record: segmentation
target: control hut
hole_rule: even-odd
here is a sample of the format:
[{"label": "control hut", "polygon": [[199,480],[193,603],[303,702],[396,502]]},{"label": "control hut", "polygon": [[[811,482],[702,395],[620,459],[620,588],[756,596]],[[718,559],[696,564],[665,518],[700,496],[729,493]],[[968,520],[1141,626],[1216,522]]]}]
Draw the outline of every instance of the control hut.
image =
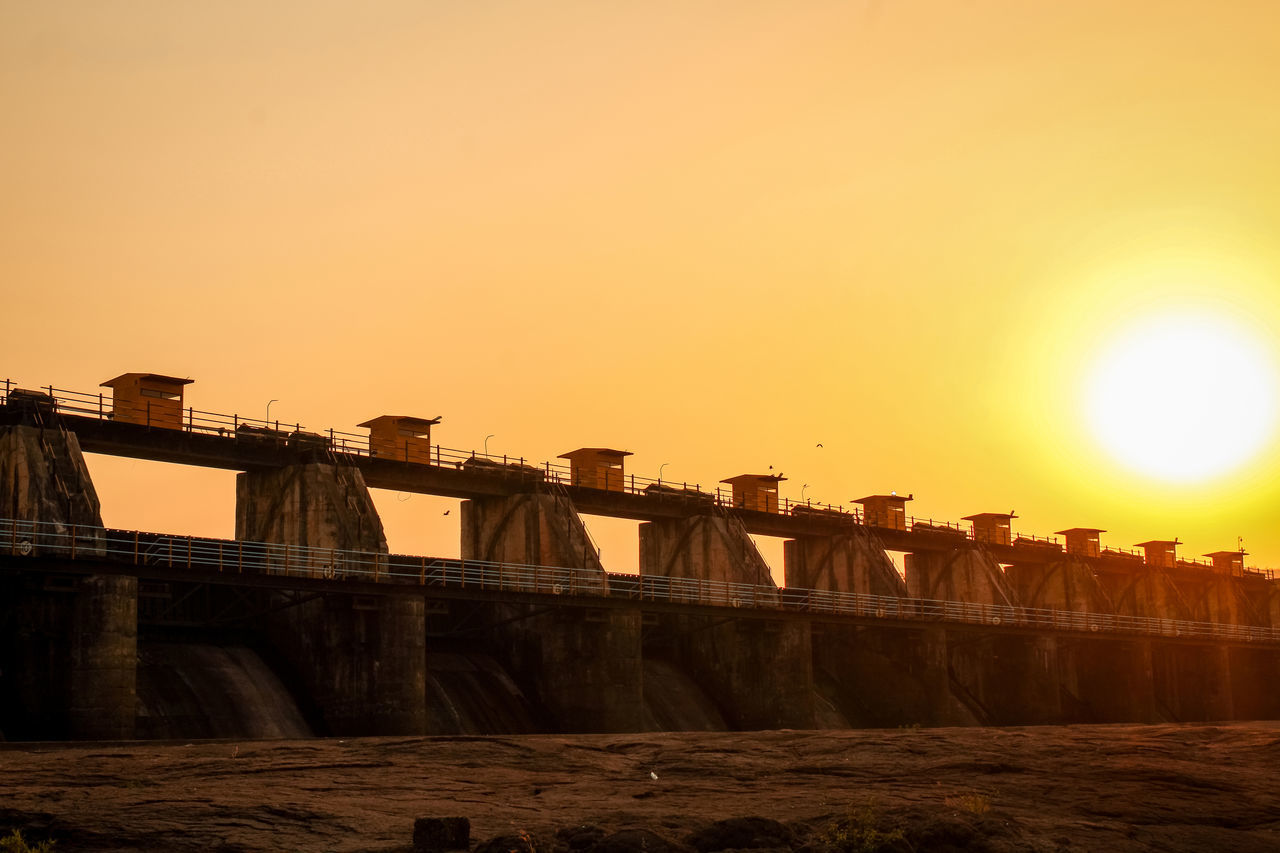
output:
[{"label": "control hut", "polygon": [[1173,540],[1153,540],[1137,544],[1144,552],[1144,562],[1149,566],[1165,568],[1175,568],[1177,563],[1176,554],[1176,546],[1181,543],[1177,539]]},{"label": "control hut", "polygon": [[1216,573],[1237,577],[1244,577],[1244,558],[1248,552],[1239,551],[1217,551],[1202,555],[1212,560],[1212,569]]},{"label": "control hut", "polygon": [[872,495],[853,501],[863,506],[863,521],[865,525],[904,531],[907,530],[905,502],[913,499],[913,495],[902,497],[895,494],[888,495]]},{"label": "control hut", "polygon": [[732,506],[737,509],[749,510],[772,513],[779,513],[778,483],[786,479],[779,475],[743,474],[720,481],[731,486],[732,494]]},{"label": "control hut", "polygon": [[429,465],[431,449],[430,433],[431,427],[439,423],[441,418],[426,419],[407,416],[383,415],[357,425],[370,429],[369,445],[370,453],[374,457]]},{"label": "control hut", "polygon": [[625,491],[624,459],[631,452],[604,448],[581,448],[560,455],[558,458],[569,460],[571,485],[608,491]]},{"label": "control hut", "polygon": [[127,373],[101,383],[101,387],[112,388],[112,419],[116,421],[172,429],[183,428],[184,386],[193,382],[192,380],[150,373]]},{"label": "control hut", "polygon": [[1012,540],[1011,533],[1011,519],[1018,517],[1012,512],[1007,514],[997,513],[980,513],[962,518],[973,523],[973,540],[978,543],[1009,546]]},{"label": "control hut", "polygon": [[1071,528],[1063,530],[1056,531],[1056,535],[1063,535],[1066,541],[1065,550],[1067,554],[1077,555],[1087,557],[1099,557],[1101,553],[1099,534],[1107,531],[1103,529],[1087,528]]}]

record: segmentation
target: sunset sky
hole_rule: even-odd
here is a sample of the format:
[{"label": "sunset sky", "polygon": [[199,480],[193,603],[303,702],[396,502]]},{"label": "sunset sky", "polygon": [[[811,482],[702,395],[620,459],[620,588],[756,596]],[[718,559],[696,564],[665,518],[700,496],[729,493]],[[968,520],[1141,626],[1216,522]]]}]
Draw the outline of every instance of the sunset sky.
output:
[{"label": "sunset sky", "polygon": [[[346,429],[382,413],[444,418],[433,436],[446,447],[495,451],[540,461],[584,445],[628,449],[627,472],[706,485],[740,473],[783,472],[782,495],[842,503],[875,492],[915,493],[908,512],[937,519],[1016,509],[1015,530],[1042,536],[1072,525],[1105,528],[1104,547],[1180,536],[1182,557],[1234,547],[1241,536],[1252,566],[1280,567],[1280,435],[1275,428],[1280,336],[1280,4],[1265,2],[922,0],[826,2],[219,2],[0,2],[0,278],[4,299],[0,373],[20,383],[89,391],[126,370],[189,376],[188,402],[207,411],[271,416],[312,429]],[[227,537],[234,529],[234,474],[91,456],[107,525]],[[456,501],[375,491],[394,552],[458,554]],[[636,523],[587,518],[610,570],[635,569]],[[1158,327],[1178,372],[1145,385],[1151,362],[1123,358],[1137,331]],[[1176,457],[1203,464],[1145,466],[1143,452],[1168,446]],[[1190,424],[1200,429],[1181,445],[1167,430]],[[763,547],[781,577],[778,542]]]}]

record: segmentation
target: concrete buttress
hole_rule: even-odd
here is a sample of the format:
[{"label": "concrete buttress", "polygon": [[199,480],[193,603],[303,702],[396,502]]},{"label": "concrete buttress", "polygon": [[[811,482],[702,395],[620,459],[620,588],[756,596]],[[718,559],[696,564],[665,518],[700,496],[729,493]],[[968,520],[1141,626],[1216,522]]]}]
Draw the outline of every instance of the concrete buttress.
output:
[{"label": "concrete buttress", "polygon": [[[332,735],[397,735],[427,732],[425,610],[424,599],[411,595],[359,596],[348,594],[329,594],[301,601],[280,596],[280,608],[267,629],[275,648],[288,662],[316,708],[322,729]],[[317,569],[332,565],[323,548],[387,554],[384,531],[360,472],[355,468],[312,461],[276,469],[240,473],[237,478],[236,538],[320,549],[307,558],[322,563]]]},{"label": "concrete buttress", "polygon": [[[643,668],[641,654],[641,615],[639,609],[575,606],[569,601],[554,607],[523,604],[487,605],[491,642],[525,692],[544,710],[553,729],[565,732],[632,732],[644,729]],[[462,559],[575,569],[599,577],[601,586],[607,587],[607,578],[598,553],[570,498],[562,493],[529,492],[505,497],[466,500],[461,504]]]},{"label": "concrete buttress", "polygon": [[761,555],[740,520],[730,515],[696,515],[683,518],[647,522],[639,525],[640,570],[641,576],[657,576],[770,587],[775,585],[768,565]]},{"label": "concrete buttress", "polygon": [[1114,607],[1108,595],[1088,563],[1069,557],[1045,563],[1012,564],[1006,571],[1006,576],[1020,603],[1025,607],[1066,611],[1097,613],[1114,613]]},{"label": "concrete buttress", "polygon": [[[671,661],[690,673],[708,692],[730,726],[735,729],[808,728],[815,726],[816,696],[814,692],[812,646],[808,621],[734,618],[727,616],[685,616],[672,620],[676,637],[669,654]],[[678,578],[706,583],[691,587],[692,597],[719,604],[732,603],[740,596],[723,584],[742,584],[770,589],[775,587],[769,567],[739,519],[726,513],[650,522],[639,525],[641,575],[645,578]]]},{"label": "concrete buttress", "polygon": [[1007,606],[1017,606],[1017,599],[1000,566],[984,547],[978,546],[956,548],[943,552],[928,552],[910,553],[905,556],[904,567],[907,588],[912,597],[921,599]]},{"label": "concrete buttress", "polygon": [[[18,619],[41,628],[33,633],[20,632],[5,638],[4,659],[52,668],[65,676],[65,684],[19,670],[5,672],[3,677],[19,682],[35,706],[49,708],[62,721],[54,736],[78,738],[132,738],[134,733],[137,653],[137,581],[132,577],[92,576],[78,581],[71,596],[40,590],[23,596],[21,606],[31,611]],[[0,517],[35,524],[23,534],[36,553],[47,548],[68,549],[74,536],[77,553],[83,555],[102,551],[104,540],[99,501],[75,435],[50,424],[50,415],[33,412],[38,423],[21,423],[0,427]],[[36,684],[42,696],[31,695]]]},{"label": "concrete buttress", "polygon": [[785,586],[794,589],[808,589],[903,598],[907,596],[906,584],[888,556],[878,536],[869,529],[858,527],[847,533],[828,537],[805,537],[784,542]]}]

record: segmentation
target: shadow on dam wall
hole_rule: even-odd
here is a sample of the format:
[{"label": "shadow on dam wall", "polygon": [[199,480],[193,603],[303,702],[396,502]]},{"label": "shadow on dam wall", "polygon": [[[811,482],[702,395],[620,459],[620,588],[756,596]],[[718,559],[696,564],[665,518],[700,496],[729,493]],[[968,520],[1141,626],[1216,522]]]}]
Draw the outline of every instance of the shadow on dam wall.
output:
[{"label": "shadow on dam wall", "polygon": [[[318,728],[308,721],[315,718],[305,698],[300,702],[282,679],[253,647],[239,642],[206,642],[165,639],[140,641],[138,649],[136,738],[174,740],[211,738],[260,739],[312,737]],[[520,734],[554,730],[544,710],[534,707],[508,672],[491,655],[473,650],[438,648],[427,653],[427,681],[428,735]],[[644,726],[650,731],[724,731],[729,729],[720,710],[688,673],[669,661],[649,659],[644,662]]]}]

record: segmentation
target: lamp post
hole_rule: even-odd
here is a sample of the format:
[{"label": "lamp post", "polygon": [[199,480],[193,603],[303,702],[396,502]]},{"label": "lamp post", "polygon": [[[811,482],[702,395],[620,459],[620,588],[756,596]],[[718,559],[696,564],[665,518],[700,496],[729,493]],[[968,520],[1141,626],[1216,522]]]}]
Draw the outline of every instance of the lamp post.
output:
[{"label": "lamp post", "polygon": [[487,444],[489,439],[495,436],[497,434],[490,434],[485,437],[484,442],[484,450],[483,452],[485,457],[488,457]]},{"label": "lamp post", "polygon": [[670,463],[665,462],[660,465],[657,481],[660,486],[662,479],[662,472],[666,465]]},{"label": "lamp post", "polygon": [[273,399],[268,402],[266,409],[266,418],[264,422],[268,427],[270,424],[270,410],[271,406],[274,402],[278,402],[278,399]]}]

